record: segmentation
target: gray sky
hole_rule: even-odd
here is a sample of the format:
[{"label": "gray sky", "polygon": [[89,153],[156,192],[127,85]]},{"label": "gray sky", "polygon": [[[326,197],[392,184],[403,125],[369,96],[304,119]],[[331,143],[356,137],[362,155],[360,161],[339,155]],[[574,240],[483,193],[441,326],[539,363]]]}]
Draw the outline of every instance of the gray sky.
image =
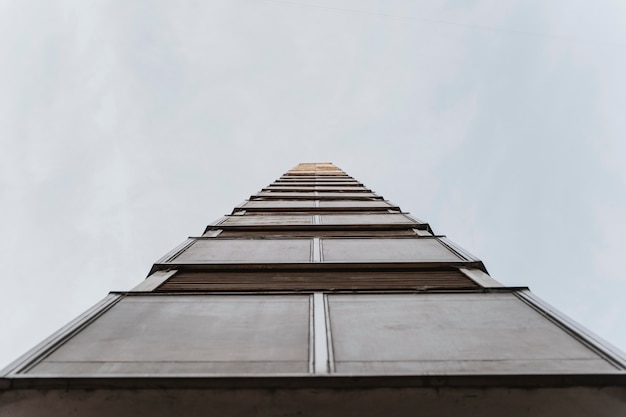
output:
[{"label": "gray sky", "polygon": [[0,366],[10,362],[113,290],[127,290],[143,279],[156,259],[301,161],[330,161],[483,260],[493,277],[508,285],[530,286],[534,293],[622,349],[626,348],[625,272],[626,268],[626,1],[504,0],[481,1],[355,0],[57,1],[0,1],[0,210],[2,277]]}]

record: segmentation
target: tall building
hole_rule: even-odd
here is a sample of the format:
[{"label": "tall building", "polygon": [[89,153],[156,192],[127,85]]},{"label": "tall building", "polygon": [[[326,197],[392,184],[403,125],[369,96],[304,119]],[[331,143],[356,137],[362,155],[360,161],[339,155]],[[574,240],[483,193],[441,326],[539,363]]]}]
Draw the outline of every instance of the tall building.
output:
[{"label": "tall building", "polygon": [[505,287],[490,276],[484,264],[466,251],[328,162],[300,164],[209,226],[200,236],[189,238],[154,264],[147,278],[132,290],[113,293],[2,371],[0,382],[0,416],[216,415],[223,416],[506,416],[626,416],[626,363],[621,354],[534,296],[526,287]]}]

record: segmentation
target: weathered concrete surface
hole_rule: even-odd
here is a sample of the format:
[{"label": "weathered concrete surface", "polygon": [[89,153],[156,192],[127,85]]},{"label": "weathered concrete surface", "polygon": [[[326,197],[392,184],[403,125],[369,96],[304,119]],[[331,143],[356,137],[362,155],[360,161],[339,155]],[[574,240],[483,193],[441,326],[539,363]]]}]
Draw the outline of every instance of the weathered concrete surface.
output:
[{"label": "weathered concrete surface", "polygon": [[395,239],[389,238],[367,239],[352,239],[332,238],[322,240],[322,252],[324,261],[329,262],[433,262],[455,262],[464,261],[434,238]]},{"label": "weathered concrete surface", "polygon": [[0,415],[4,417],[29,417],[114,416],[125,415],[137,417],[184,416],[332,416],[353,417],[376,416],[394,417],[417,416],[441,417],[445,416],[518,417],[542,416],[559,417],[618,417],[626,415],[626,388],[571,387],[567,388],[535,388],[531,389],[483,388],[390,388],[368,389],[239,389],[232,390],[207,389],[150,389],[122,390],[110,389],[76,390],[16,390],[0,392]]},{"label": "weathered concrete surface", "polygon": [[203,374],[226,373],[244,374],[267,373],[307,373],[309,358],[309,297],[305,295],[285,296],[240,296],[234,295],[214,296],[127,297],[28,371],[29,375],[81,376],[99,374]]},{"label": "weathered concrete surface", "polygon": [[328,299],[336,369],[337,373],[352,374],[480,374],[577,373],[612,372],[620,370],[605,359],[521,301],[513,294],[449,294],[360,294],[330,295]]}]

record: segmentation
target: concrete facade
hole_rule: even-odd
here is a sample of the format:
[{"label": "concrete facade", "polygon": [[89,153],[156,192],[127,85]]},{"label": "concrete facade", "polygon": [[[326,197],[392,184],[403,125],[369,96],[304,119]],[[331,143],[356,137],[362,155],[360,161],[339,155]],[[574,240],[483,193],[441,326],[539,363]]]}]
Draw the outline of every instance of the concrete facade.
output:
[{"label": "concrete facade", "polygon": [[130,291],[110,293],[104,300],[3,370],[0,380],[0,416],[123,415],[385,415],[448,416],[460,414],[530,416],[626,416],[626,362],[621,353],[535,297],[527,288],[505,287],[489,275],[483,262],[329,163],[300,164],[205,229],[199,236],[189,238],[155,263],[148,278]]}]

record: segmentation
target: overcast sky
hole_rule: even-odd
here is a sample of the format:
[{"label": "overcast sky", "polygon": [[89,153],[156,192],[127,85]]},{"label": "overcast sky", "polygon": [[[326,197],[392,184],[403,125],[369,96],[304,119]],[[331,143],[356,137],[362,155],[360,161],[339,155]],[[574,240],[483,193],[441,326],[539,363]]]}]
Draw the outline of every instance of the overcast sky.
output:
[{"label": "overcast sky", "polygon": [[0,366],[7,364],[112,291],[130,289],[143,279],[154,261],[189,236],[198,235],[211,222],[300,162],[330,161],[483,260],[492,276],[507,285],[529,286],[534,293],[620,348],[626,349],[626,49],[626,1],[526,0],[454,1],[383,0],[38,1],[0,1],[0,214],[2,268]]}]

